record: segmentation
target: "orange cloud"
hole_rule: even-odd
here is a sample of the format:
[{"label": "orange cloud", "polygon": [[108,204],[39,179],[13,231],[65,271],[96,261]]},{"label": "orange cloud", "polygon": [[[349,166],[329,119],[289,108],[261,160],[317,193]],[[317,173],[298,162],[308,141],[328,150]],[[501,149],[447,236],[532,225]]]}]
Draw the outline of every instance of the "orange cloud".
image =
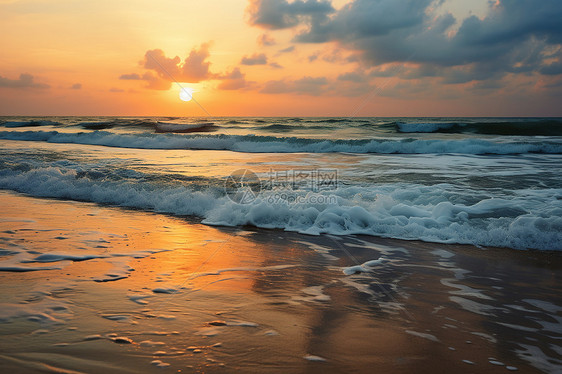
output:
[{"label": "orange cloud", "polygon": [[242,73],[238,67],[236,67],[229,73],[219,78],[224,80],[217,87],[222,90],[235,90],[247,87],[250,83],[245,80],[245,74]]},{"label": "orange cloud", "polygon": [[[210,72],[210,64],[207,60],[210,56],[208,43],[204,43],[198,48],[193,48],[182,64],[180,57],[168,58],[161,49],[148,50],[145,54],[143,64],[143,68],[155,71],[159,78],[168,81],[183,81],[192,83],[196,83],[213,78],[214,75]],[[122,79],[132,79],[126,77],[131,75],[124,74]]]}]

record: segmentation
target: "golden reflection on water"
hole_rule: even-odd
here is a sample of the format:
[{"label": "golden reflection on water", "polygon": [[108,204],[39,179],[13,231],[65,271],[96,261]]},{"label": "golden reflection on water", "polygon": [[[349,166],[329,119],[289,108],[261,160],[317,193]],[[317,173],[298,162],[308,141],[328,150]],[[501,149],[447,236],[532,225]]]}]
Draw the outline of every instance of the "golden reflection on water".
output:
[{"label": "golden reflection on water", "polygon": [[[82,261],[58,261],[43,263],[20,262],[20,266],[57,266],[62,269],[19,273],[1,272],[2,302],[56,316],[61,321],[53,324],[40,324],[21,317],[0,324],[0,332],[11,339],[0,339],[0,366],[14,369],[35,361],[86,372],[100,372],[100,365],[113,365],[113,369],[104,368],[105,372],[142,372],[152,369],[151,361],[159,359],[184,372],[324,372],[371,371],[373,363],[381,372],[404,373],[416,371],[422,362],[430,373],[435,371],[435,356],[446,371],[457,371],[461,357],[483,362],[490,356],[499,357],[498,346],[475,336],[473,332],[484,331],[484,317],[451,305],[449,297],[450,288],[440,282],[444,275],[451,277],[449,269],[435,269],[433,252],[438,246],[427,243],[401,243],[420,264],[432,264],[422,272],[402,268],[399,274],[387,273],[389,282],[399,279],[398,287],[408,291],[407,299],[397,296],[415,319],[405,318],[405,313],[389,314],[380,308],[381,297],[375,303],[367,300],[365,294],[340,283],[344,277],[338,266],[349,266],[349,259],[342,257],[328,260],[300,241],[315,240],[273,230],[244,231],[240,229],[209,227],[182,218],[76,202],[35,199],[0,191],[3,244],[28,260],[43,254],[75,255],[96,254],[99,258]],[[305,291],[312,286],[321,286],[329,301],[319,301]],[[405,330],[436,335],[442,341],[436,342],[408,334]],[[132,344],[115,344],[107,334],[116,334],[132,339]],[[309,353],[329,359],[326,363],[310,362],[302,358]],[[160,341],[163,346],[149,347],[139,344],[146,340]],[[38,308],[43,301],[57,304],[60,309]],[[107,282],[109,273],[124,274],[125,278]],[[504,255],[501,266],[516,266]],[[99,334],[100,340],[84,341],[84,337]],[[385,273],[381,268],[368,285]],[[154,293],[156,289],[171,289],[171,293]],[[445,324],[455,323],[459,328],[444,329]],[[223,321],[228,325],[214,326],[208,322]],[[202,352],[197,354],[187,348],[198,346]],[[180,352],[162,356],[155,351]],[[513,354],[503,351],[514,363]],[[318,238],[318,243],[327,243],[327,239]],[[374,245],[372,256],[379,256]],[[476,344],[466,345],[465,340],[471,340]],[[434,307],[443,306],[436,315]]]}]

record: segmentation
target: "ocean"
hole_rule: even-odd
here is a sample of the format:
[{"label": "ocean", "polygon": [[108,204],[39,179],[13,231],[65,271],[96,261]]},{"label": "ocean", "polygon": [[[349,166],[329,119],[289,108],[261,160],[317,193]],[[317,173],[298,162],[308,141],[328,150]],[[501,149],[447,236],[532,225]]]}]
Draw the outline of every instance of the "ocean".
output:
[{"label": "ocean", "polygon": [[[0,353],[0,366],[4,372],[115,373],[173,372],[238,373],[372,373],[460,373],[487,372],[561,373],[562,364],[562,172],[562,119],[542,118],[298,118],[6,117],[0,118]],[[198,132],[169,133],[170,128],[191,131],[196,124]]]},{"label": "ocean", "polygon": [[157,121],[185,124],[201,121],[195,118],[153,117],[4,117],[0,121],[0,188],[32,196],[82,201],[196,218],[205,224],[224,226],[251,226],[317,235],[339,235],[360,234],[399,239],[519,249],[562,250],[562,119],[548,118],[206,118],[215,125],[197,133],[156,133],[155,128]]}]

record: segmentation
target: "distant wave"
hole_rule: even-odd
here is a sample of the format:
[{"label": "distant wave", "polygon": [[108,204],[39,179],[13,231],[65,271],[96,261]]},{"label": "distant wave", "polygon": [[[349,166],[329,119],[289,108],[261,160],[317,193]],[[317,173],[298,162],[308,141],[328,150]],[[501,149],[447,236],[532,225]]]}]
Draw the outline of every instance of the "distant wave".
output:
[{"label": "distant wave", "polygon": [[96,121],[94,122],[80,122],[79,125],[84,128],[86,129],[93,130],[99,130],[108,129],[112,128],[118,124],[114,121]]},{"label": "distant wave", "polygon": [[476,122],[472,123],[468,122],[464,123],[451,122],[447,123],[443,122],[412,123],[406,122],[399,122],[395,123],[397,131],[403,133],[470,133],[486,135],[523,136],[562,136],[562,119],[541,119],[539,120],[525,120],[510,122]]},{"label": "distant wave", "polygon": [[1,123],[2,126],[10,128],[26,127],[47,126],[51,125],[52,126],[61,125],[61,123],[53,121],[47,120],[28,120],[26,121],[5,121]]},{"label": "distant wave", "polygon": [[357,140],[332,140],[291,137],[258,136],[254,135],[192,135],[143,133],[139,134],[120,134],[104,131],[69,133],[54,131],[1,131],[0,139],[26,141],[38,141],[56,143],[67,143],[127,148],[154,149],[227,150],[254,153],[331,153],[335,152],[356,153],[403,154],[496,154],[500,155],[533,153],[562,154],[562,142],[552,140],[536,141],[509,141],[497,142],[479,139],[448,140],[400,139],[386,139],[382,138]]},{"label": "distant wave", "polygon": [[[403,239],[447,243],[458,243],[526,249],[562,250],[562,226],[560,190],[536,190],[530,199],[526,194],[504,198],[482,197],[474,203],[461,203],[466,196],[457,196],[456,200],[450,198],[451,192],[446,184],[429,186],[401,183],[380,184],[367,187],[353,186],[342,186],[336,190],[323,192],[322,196],[335,196],[337,200],[321,203],[310,200],[292,204],[270,202],[276,191],[265,191],[251,204],[236,204],[227,198],[220,183],[191,186],[170,175],[161,175],[159,179],[135,170],[114,168],[107,164],[102,165],[79,163],[75,164],[36,160],[16,155],[5,161],[0,161],[0,189],[7,189],[39,197],[58,198],[99,203],[171,214],[197,216],[206,224],[234,226],[250,225],[263,228],[274,228],[314,235],[325,234],[343,235],[362,234]],[[306,198],[310,192],[298,190],[290,192]]]},{"label": "distant wave", "polygon": [[20,120],[0,120],[0,126],[8,128],[34,127],[43,126],[66,127],[81,127],[90,130],[96,130],[109,129],[115,127],[132,127],[153,129],[156,123],[156,120],[144,118],[123,118],[101,117],[68,117],[66,118],[57,119],[57,121],[36,119]]},{"label": "distant wave", "polygon": [[[298,130],[315,130],[334,129],[334,125],[310,125],[302,126],[302,124],[273,124],[265,126],[256,126],[251,129],[254,129],[263,131],[280,132],[284,132]],[[312,122],[315,123],[320,123],[318,122]]]},{"label": "distant wave", "polygon": [[[259,132],[284,133],[290,133],[294,131],[312,131],[317,130],[321,133],[327,133],[344,129],[358,129],[365,132],[364,136],[396,134],[414,134],[419,133],[490,135],[507,136],[562,136],[562,118],[460,118],[316,118],[240,118],[218,117],[208,120],[221,127],[243,129]],[[171,121],[181,123],[193,123],[201,119],[193,118],[159,117],[49,117],[44,119],[32,117],[4,117],[0,122],[0,126],[7,128],[16,128],[45,126],[83,128],[87,130],[108,130],[113,128],[122,129],[130,128],[153,131],[158,121]]]}]

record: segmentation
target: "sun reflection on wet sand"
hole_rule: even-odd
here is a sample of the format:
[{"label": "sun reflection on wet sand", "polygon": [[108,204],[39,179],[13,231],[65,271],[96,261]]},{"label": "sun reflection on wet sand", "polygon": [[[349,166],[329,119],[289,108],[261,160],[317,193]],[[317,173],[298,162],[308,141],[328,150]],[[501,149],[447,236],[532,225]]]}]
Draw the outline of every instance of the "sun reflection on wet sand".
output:
[{"label": "sun reflection on wet sand", "polygon": [[[449,371],[469,372],[473,367],[461,360],[476,362],[490,372],[505,372],[505,367],[487,363],[491,357],[530,373],[536,370],[513,351],[520,338],[500,322],[529,329],[535,327],[524,314],[508,314],[506,310],[524,305],[505,290],[514,274],[524,281],[517,287],[537,299],[541,296],[524,288],[536,284],[547,293],[557,286],[555,271],[538,263],[534,268],[525,254],[496,251],[501,266],[494,277],[469,276],[496,262],[482,259],[488,254],[465,246],[441,246],[433,244],[358,237],[312,237],[272,230],[209,227],[183,218],[84,203],[36,199],[4,192],[0,194],[3,208],[1,240],[3,252],[0,262],[1,283],[0,332],[11,339],[0,339],[0,365],[7,370],[44,370],[47,364],[54,368],[87,372],[144,372],[169,365],[174,371],[221,372],[369,372],[373,368],[392,373]],[[534,317],[557,318],[556,312],[548,313],[539,299],[524,304]],[[356,264],[340,250],[343,246],[366,265],[367,272],[343,273]],[[537,339],[546,339],[537,329]],[[518,261],[526,261],[525,267],[519,267]]]}]

